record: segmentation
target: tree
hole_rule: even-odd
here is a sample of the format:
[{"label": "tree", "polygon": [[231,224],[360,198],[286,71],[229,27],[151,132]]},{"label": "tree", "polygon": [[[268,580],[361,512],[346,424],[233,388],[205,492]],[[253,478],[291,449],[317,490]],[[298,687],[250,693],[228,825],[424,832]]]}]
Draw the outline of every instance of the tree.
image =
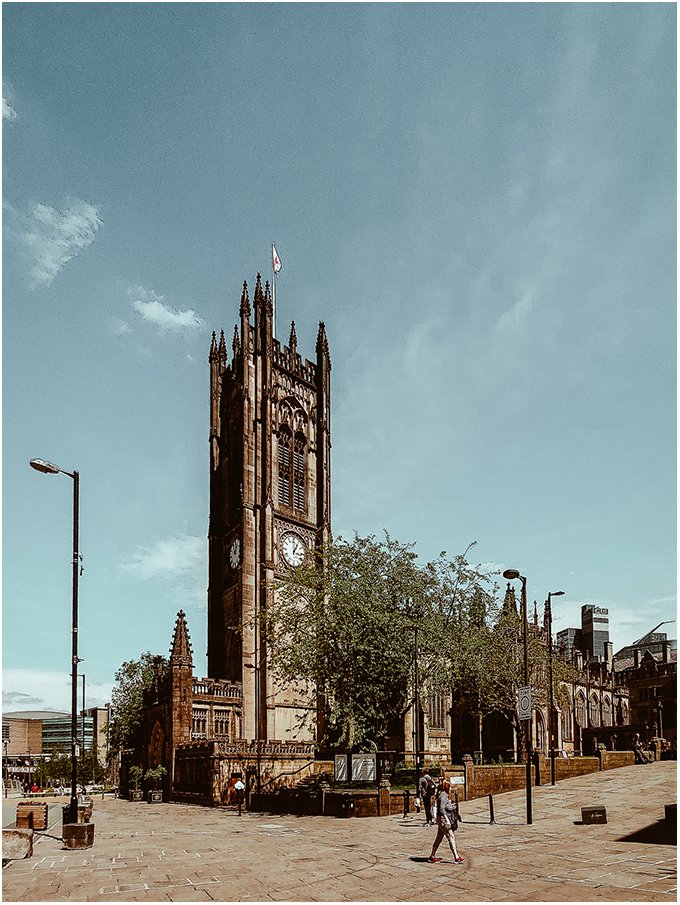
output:
[{"label": "tree", "polygon": [[110,714],[110,731],[109,738],[111,750],[116,751],[135,746],[138,739],[141,726],[143,691],[150,686],[157,672],[167,667],[167,659],[161,655],[153,654],[148,651],[141,655],[139,659],[124,662],[115,674],[115,682],[112,692]]},{"label": "tree", "polygon": [[[441,685],[442,639],[456,636],[458,610],[484,585],[485,577],[478,568],[469,566],[464,555],[449,562],[443,553],[435,562],[420,566],[412,545],[400,543],[385,533],[384,540],[356,535],[351,542],[338,537],[277,582],[277,604],[268,614],[266,630],[274,650],[273,667],[281,682],[301,681],[310,707],[318,693],[324,701],[328,730],[326,739],[352,748],[370,744],[380,747],[387,739],[391,721],[401,719],[414,698],[416,646],[420,688],[436,689]],[[449,658],[446,665],[457,664],[456,658]]]}]

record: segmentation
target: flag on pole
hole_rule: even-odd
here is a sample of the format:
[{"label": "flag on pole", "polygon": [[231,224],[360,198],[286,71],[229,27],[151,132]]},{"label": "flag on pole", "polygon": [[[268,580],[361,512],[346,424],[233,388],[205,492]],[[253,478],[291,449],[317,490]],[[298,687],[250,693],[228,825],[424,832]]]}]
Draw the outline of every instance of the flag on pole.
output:
[{"label": "flag on pole", "polygon": [[275,274],[279,272],[282,267],[281,261],[276,250],[274,243],[272,243],[272,267]]}]

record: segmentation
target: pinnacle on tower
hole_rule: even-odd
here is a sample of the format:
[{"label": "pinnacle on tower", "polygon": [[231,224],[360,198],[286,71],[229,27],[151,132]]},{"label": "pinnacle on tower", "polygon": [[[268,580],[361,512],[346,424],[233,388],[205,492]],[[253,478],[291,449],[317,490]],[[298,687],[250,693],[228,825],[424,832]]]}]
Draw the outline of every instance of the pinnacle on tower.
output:
[{"label": "pinnacle on tower", "polygon": [[238,327],[235,325],[234,329],[234,333],[232,343],[233,357],[236,358],[240,351],[240,340],[238,331]]},{"label": "pinnacle on tower", "polygon": [[170,650],[170,666],[184,666],[193,667],[192,650],[184,611],[180,610],[177,615],[172,642]]},{"label": "pinnacle on tower", "polygon": [[327,338],[325,330],[325,325],[323,321],[320,320],[316,346],[317,355],[322,353],[328,356],[329,350]]},{"label": "pinnacle on tower", "polygon": [[209,354],[209,362],[211,363],[216,360],[217,356],[217,344],[215,331],[213,331]]},{"label": "pinnacle on tower", "polygon": [[263,293],[261,281],[261,276],[259,272],[257,275],[253,303],[254,307],[258,307],[262,301],[263,297]]},{"label": "pinnacle on tower", "polygon": [[508,581],[504,599],[503,606],[503,610],[511,612],[517,615],[517,608],[514,588]]},{"label": "pinnacle on tower", "polygon": [[273,317],[273,307],[272,296],[268,279],[265,283],[264,297],[264,301],[265,311],[268,316]]},{"label": "pinnacle on tower", "polygon": [[251,310],[249,298],[248,293],[248,288],[247,283],[245,280],[243,284],[243,289],[241,298],[240,309],[240,316],[250,318]]},{"label": "pinnacle on tower", "polygon": [[289,347],[291,356],[297,355],[297,338],[295,326],[295,320],[291,321],[291,326],[289,342]]},{"label": "pinnacle on tower", "polygon": [[224,331],[221,329],[219,344],[217,352],[218,352],[218,358],[223,365],[226,364],[227,357],[227,353],[225,341]]}]

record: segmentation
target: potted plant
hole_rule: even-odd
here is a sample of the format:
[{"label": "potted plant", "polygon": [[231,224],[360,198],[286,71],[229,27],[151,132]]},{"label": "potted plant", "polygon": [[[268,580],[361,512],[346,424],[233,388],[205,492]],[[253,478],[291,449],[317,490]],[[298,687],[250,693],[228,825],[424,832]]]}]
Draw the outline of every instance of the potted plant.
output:
[{"label": "potted plant", "polygon": [[130,767],[128,773],[130,782],[132,787],[129,791],[129,801],[143,801],[143,792],[140,787],[140,785],[144,772],[141,766],[133,765],[135,766]]},{"label": "potted plant", "polygon": [[151,768],[146,771],[144,778],[147,783],[152,784],[148,792],[148,801],[151,803],[162,802],[163,798],[163,793],[160,787],[163,777],[167,772],[165,767],[158,764],[155,768]]}]

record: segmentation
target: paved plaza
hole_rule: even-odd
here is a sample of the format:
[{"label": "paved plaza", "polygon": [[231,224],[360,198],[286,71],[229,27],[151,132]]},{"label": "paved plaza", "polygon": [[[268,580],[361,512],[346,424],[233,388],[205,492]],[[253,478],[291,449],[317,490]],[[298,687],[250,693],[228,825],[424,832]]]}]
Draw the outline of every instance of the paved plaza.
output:
[{"label": "paved plaza", "polygon": [[[455,865],[448,850],[439,849],[445,861],[437,865],[426,862],[435,829],[424,826],[422,816],[348,819],[245,813],[240,819],[234,810],[171,804],[132,803],[122,800],[94,800],[95,845],[87,851],[64,851],[58,838],[42,837],[35,845],[33,859],[9,862],[2,871],[4,901],[263,901],[545,901],[676,901],[676,845],[667,843],[669,824],[663,823],[664,805],[676,802],[676,762],[663,762],[597,773],[533,790],[533,824],[527,827],[524,791],[494,796],[496,824],[490,825],[487,798],[461,804],[463,821],[456,836],[465,864]],[[608,819],[607,825],[580,825],[582,806],[605,805]],[[49,832],[58,837],[60,828],[57,809]]]}]

